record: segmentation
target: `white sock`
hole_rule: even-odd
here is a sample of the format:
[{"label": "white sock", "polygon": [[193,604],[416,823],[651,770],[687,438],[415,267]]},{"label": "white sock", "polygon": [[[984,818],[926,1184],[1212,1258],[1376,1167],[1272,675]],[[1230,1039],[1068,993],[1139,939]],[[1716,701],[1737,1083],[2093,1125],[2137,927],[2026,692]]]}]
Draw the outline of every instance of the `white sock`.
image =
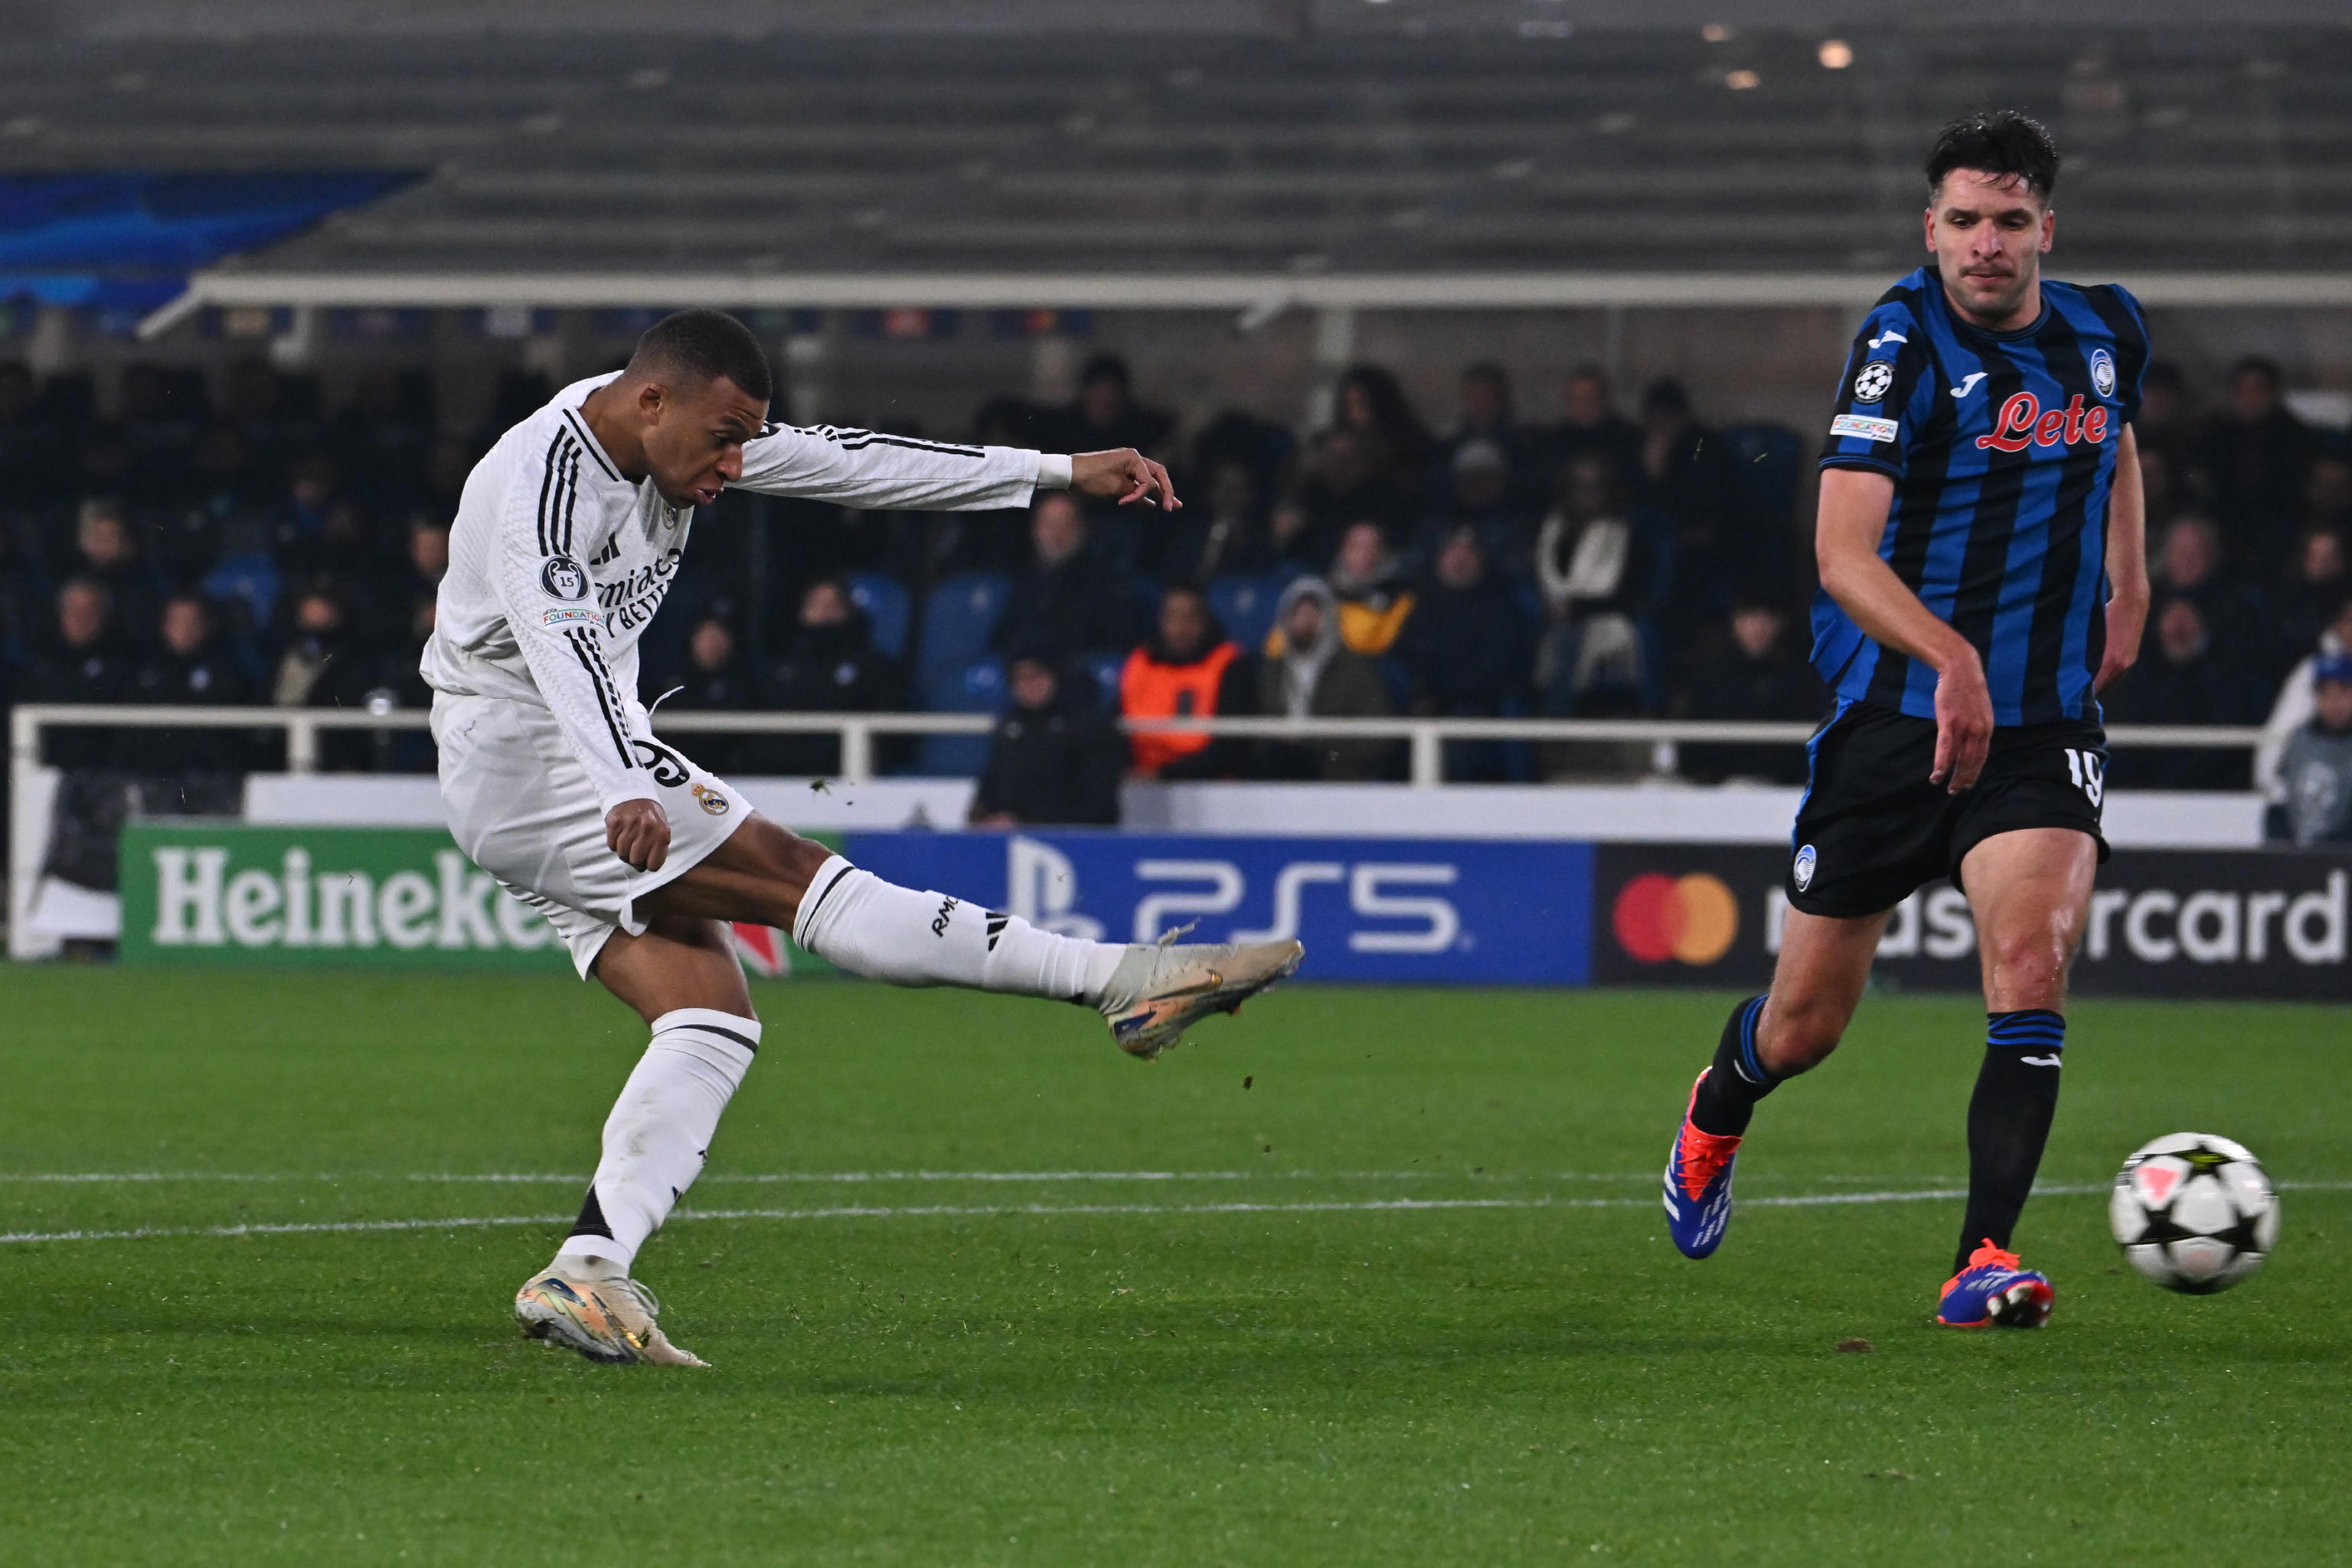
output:
[{"label": "white sock", "polygon": [[1090,942],[1041,931],[1021,919],[984,910],[937,892],[918,892],[893,885],[834,856],[821,867],[803,901],[792,935],[802,947],[856,974],[906,986],[950,984],[993,992],[1099,1004],[1113,972],[1129,950],[1126,944]]},{"label": "white sock", "polygon": [[594,1259],[627,1273],[636,1253],[698,1175],[721,1114],[753,1060],[762,1027],[757,1021],[710,1009],[679,1009],[655,1019],[651,1043],[628,1079],[603,1131],[603,1155],[574,1233],[560,1248],[557,1259]]}]

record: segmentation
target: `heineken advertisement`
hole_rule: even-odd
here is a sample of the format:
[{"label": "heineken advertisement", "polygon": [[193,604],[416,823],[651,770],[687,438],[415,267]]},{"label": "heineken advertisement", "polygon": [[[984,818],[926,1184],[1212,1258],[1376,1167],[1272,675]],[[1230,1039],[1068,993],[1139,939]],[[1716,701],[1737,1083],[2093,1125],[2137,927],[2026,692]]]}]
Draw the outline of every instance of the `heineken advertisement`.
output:
[{"label": "heineken advertisement", "polygon": [[[121,962],[139,963],[499,968],[569,973],[571,955],[550,924],[467,859],[446,831],[436,829],[260,826],[184,821],[126,825],[121,840]],[[739,928],[739,945],[756,972],[808,973],[830,969],[763,928]]]}]

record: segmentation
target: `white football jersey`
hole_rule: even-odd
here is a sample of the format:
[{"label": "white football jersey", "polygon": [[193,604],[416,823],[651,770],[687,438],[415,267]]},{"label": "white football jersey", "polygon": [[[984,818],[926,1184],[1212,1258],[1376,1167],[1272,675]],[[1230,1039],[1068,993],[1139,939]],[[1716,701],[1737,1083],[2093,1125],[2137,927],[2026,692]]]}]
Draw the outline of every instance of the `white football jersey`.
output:
[{"label": "white football jersey", "polygon": [[[505,698],[549,708],[605,807],[652,795],[646,770],[658,758],[637,692],[638,640],[667,595],[687,543],[694,509],[668,506],[649,480],[627,480],[601,449],[578,408],[611,374],[567,385],[550,404],[507,432],[468,475],[451,530],[448,569],[438,588],[436,626],[420,663],[425,680],[440,693]],[[1039,483],[1067,485],[1069,461],[1023,449],[945,444],[853,429],[769,426],[745,447],[742,476],[733,488],[882,510],[978,510],[1025,506]]]}]

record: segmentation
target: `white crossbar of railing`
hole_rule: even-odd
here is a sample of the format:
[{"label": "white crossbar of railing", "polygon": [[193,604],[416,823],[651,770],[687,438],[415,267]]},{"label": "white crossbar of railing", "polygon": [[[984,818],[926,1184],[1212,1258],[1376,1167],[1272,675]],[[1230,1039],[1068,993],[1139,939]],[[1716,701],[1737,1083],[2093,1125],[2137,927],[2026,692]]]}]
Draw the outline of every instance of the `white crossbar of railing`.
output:
[{"label": "white crossbar of railing", "polygon": [[[1410,783],[1418,787],[1436,787],[1444,783],[1443,745],[1451,741],[1669,744],[1687,743],[1803,744],[1815,727],[1802,722],[1712,721],[1422,718],[1304,719],[1255,716],[1122,721],[1129,732],[1173,732],[1249,738],[1403,741],[1410,746]],[[14,709],[11,725],[12,767],[37,764],[40,731],[47,726],[194,729],[278,729],[287,734],[287,769],[295,773],[316,773],[322,731],[416,731],[428,727],[425,710],[362,710],[102,704],[24,704]],[[651,721],[657,733],[834,734],[842,741],[838,775],[846,783],[865,783],[874,777],[874,741],[883,735],[985,735],[995,727],[992,715],[967,713],[656,711]],[[2264,732],[2258,727],[2118,725],[2106,731],[2111,745],[2248,751],[2261,744]]]}]

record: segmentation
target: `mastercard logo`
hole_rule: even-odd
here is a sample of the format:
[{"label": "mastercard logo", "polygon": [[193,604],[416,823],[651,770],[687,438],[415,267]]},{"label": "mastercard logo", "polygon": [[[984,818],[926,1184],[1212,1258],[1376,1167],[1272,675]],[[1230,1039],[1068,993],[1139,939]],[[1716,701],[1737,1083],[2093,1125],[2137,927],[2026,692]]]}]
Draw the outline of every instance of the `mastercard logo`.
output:
[{"label": "mastercard logo", "polygon": [[1738,931],[1738,902],[1729,887],[1713,875],[1695,873],[1676,878],[1651,872],[1633,878],[1619,891],[1612,915],[1617,942],[1627,954],[1643,963],[1661,963],[1672,958],[1695,966],[1713,963],[1728,951]]}]

